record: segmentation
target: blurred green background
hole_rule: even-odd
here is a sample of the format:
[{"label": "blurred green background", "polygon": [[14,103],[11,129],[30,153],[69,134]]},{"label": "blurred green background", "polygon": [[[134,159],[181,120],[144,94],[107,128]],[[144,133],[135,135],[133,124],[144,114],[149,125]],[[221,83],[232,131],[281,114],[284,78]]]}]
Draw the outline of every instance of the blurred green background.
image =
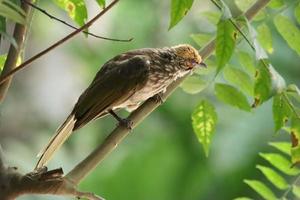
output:
[{"label": "blurred green background", "polygon": [[[262,175],[255,169],[255,164],[264,162],[258,157],[258,152],[268,151],[267,142],[288,139],[287,134],[274,134],[272,116],[271,101],[249,113],[244,112],[218,102],[214,95],[212,85],[197,95],[186,94],[180,88],[127,137],[97,168],[79,187],[84,190],[92,191],[110,200],[189,200],[230,199],[246,195],[259,199],[243,181],[244,177],[261,179]],[[168,31],[170,2],[157,0],[140,1],[136,0],[122,1],[91,27],[90,31],[99,35],[124,39],[134,37],[134,41],[127,43],[105,41],[80,35],[34,62],[31,67],[24,70],[16,75],[6,100],[1,106],[0,129],[1,144],[8,164],[19,167],[21,171],[27,172],[33,169],[37,160],[36,155],[47,142],[56,129],[69,113],[81,92],[86,88],[102,64],[119,53],[136,48],[170,46],[182,43],[189,43],[197,47],[190,37],[191,33],[214,32],[216,28],[203,17],[202,12],[216,9],[207,1],[196,1],[187,16],[172,30]],[[109,116],[91,123],[79,131],[75,132],[50,163],[49,168],[62,167],[67,172],[97,146],[115,126],[116,121]],[[215,104],[218,115],[218,123],[211,147],[210,156],[206,158],[202,148],[193,132],[191,124],[191,113],[201,99],[209,99]],[[44,15],[36,12],[34,18],[31,34],[27,44],[25,55],[28,58],[72,31],[67,27],[51,20]],[[277,70],[286,78],[287,82],[299,84],[299,66],[300,60],[296,53],[289,49],[282,38],[276,32],[273,25],[267,21],[272,29],[274,51],[271,56],[271,61]],[[63,12],[47,1],[42,1],[40,6],[56,16],[71,22]],[[99,8],[94,1],[87,1],[90,18],[99,12]],[[18,198],[23,200],[46,199],[69,199],[60,197],[25,196]],[[124,110],[121,115],[128,115]]]}]

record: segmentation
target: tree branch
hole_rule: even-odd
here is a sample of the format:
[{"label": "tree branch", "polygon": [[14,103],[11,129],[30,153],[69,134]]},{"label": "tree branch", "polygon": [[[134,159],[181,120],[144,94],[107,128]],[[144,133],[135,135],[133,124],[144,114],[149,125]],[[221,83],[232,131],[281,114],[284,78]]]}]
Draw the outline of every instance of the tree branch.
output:
[{"label": "tree branch", "polygon": [[[81,183],[79,182],[100,163],[111,151],[115,149],[120,142],[129,134],[129,130],[121,126],[118,126],[112,131],[102,144],[97,147],[93,152],[70,171],[65,177],[69,179],[76,184]],[[144,103],[136,110],[129,115],[128,119],[132,121],[133,123],[132,127],[134,128],[156,108],[161,104],[154,98],[150,98]],[[270,0],[259,0],[247,10],[244,15],[250,22],[255,15],[267,5]],[[213,52],[215,48],[215,40],[211,40],[201,51],[200,49],[200,54],[204,60],[210,56]],[[160,97],[165,101],[171,93],[180,85],[187,76],[185,76],[178,79],[168,87],[165,93]]]},{"label": "tree branch", "polygon": [[[7,75],[11,71],[15,69],[17,62],[18,59],[20,55],[21,50],[23,47],[26,35],[27,35],[28,29],[28,24],[26,25],[16,23],[14,30],[13,36],[15,39],[17,46],[16,48],[13,44],[10,45],[9,50],[6,61],[5,62],[2,73],[1,72],[0,79],[1,79]],[[7,77],[7,79],[0,86],[0,105],[4,100],[12,80],[12,77]],[[27,19],[26,18],[27,24],[31,20],[28,14],[29,14],[31,10],[29,6],[27,4],[21,3],[21,7],[24,11],[26,13]]]},{"label": "tree branch", "polygon": [[[73,29],[77,30],[78,28],[58,18],[53,15],[52,15],[45,10],[39,7],[34,4],[31,3],[26,0],[20,0],[23,2],[29,5],[35,9],[39,11],[49,17],[49,18],[59,22]],[[133,38],[127,39],[122,39],[110,38],[96,35],[96,34],[91,33],[87,31],[82,31],[82,32],[92,36],[96,38],[101,39],[112,41],[123,42],[129,42],[133,40]]]},{"label": "tree branch", "polygon": [[[46,194],[59,195],[70,196],[75,197],[86,198],[90,200],[103,200],[103,198],[97,196],[92,193],[79,191],[77,190],[75,185],[67,179],[62,177],[62,173],[63,173],[61,169],[54,170],[46,172],[44,171],[38,172],[34,172],[24,175],[17,172],[17,168],[7,168],[4,173],[0,174],[0,180],[1,184],[0,191],[0,200],[12,200],[19,196],[26,194]],[[47,176],[45,179],[45,174]]]},{"label": "tree branch", "polygon": [[84,25],[78,29],[77,29],[65,37],[55,43],[46,49],[42,51],[34,56],[30,58],[15,68],[9,71],[3,75],[0,79],[0,84],[4,84],[2,83],[7,80],[14,74],[24,68],[37,59],[46,54],[50,51],[67,41],[76,35],[89,27],[98,19],[114,6],[119,0],[115,0],[112,2],[104,9],[97,15],[92,19],[89,21]]}]

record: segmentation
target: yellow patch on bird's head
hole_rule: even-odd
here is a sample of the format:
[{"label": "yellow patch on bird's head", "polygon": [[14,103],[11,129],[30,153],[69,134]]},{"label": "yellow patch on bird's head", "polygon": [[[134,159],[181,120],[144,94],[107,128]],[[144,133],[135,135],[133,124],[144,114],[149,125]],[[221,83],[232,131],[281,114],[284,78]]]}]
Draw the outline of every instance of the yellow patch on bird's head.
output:
[{"label": "yellow patch on bird's head", "polygon": [[184,61],[184,65],[189,69],[191,69],[196,65],[202,64],[202,59],[198,52],[195,48],[188,44],[182,44],[180,45],[179,45],[172,47],[175,51],[175,54]]}]

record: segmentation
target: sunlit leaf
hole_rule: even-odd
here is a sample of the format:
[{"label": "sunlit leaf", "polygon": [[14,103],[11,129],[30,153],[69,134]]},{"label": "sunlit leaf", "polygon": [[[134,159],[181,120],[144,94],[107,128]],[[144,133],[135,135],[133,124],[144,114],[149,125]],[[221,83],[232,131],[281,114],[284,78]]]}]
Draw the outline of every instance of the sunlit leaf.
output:
[{"label": "sunlit leaf", "polygon": [[206,34],[191,34],[191,37],[197,44],[198,45],[201,47],[202,47],[206,44],[212,39],[212,35]]},{"label": "sunlit leaf", "polygon": [[289,187],[288,183],[286,181],[281,175],[271,168],[260,165],[257,165],[256,168],[258,168],[264,175],[273,185],[279,189],[283,190]]},{"label": "sunlit leaf", "polygon": [[295,116],[293,116],[291,122],[291,131],[292,147],[291,152],[292,162],[295,163],[299,163],[300,161],[300,146],[299,142],[300,138],[300,119]]},{"label": "sunlit leaf", "polygon": [[296,7],[294,11],[294,14],[296,19],[299,24],[300,24],[300,2]]},{"label": "sunlit leaf", "polygon": [[253,95],[253,84],[248,74],[241,70],[233,67],[227,66],[223,71],[224,77],[229,83],[233,84],[238,87],[244,92],[251,96]]},{"label": "sunlit leaf", "polygon": [[278,199],[269,187],[268,187],[263,183],[261,181],[255,180],[244,180],[244,182],[248,185],[260,195],[265,199],[268,200],[276,200]]},{"label": "sunlit leaf", "polygon": [[258,37],[257,39],[264,49],[266,49],[268,53],[272,53],[273,52],[272,37],[271,32],[268,26],[264,23],[263,23],[257,27]]},{"label": "sunlit leaf", "polygon": [[205,16],[208,21],[213,24],[216,25],[220,19],[221,15],[220,12],[208,11],[204,11],[206,12],[200,13],[204,16]]},{"label": "sunlit leaf", "polygon": [[216,47],[217,69],[217,74],[221,69],[225,68],[224,67],[230,59],[233,53],[235,45],[235,38],[234,33],[235,35],[235,29],[229,19],[223,20],[224,19],[220,20],[217,26],[217,30]]},{"label": "sunlit leaf", "polygon": [[275,9],[282,8],[280,7],[284,6],[284,0],[271,0],[268,5],[268,7]]},{"label": "sunlit leaf", "polygon": [[87,9],[84,0],[52,0],[53,2],[61,8],[65,10],[68,14],[70,18],[74,20],[79,26],[83,26],[85,23],[87,19]]},{"label": "sunlit leaf", "polygon": [[187,78],[183,82],[180,87],[186,92],[191,94],[195,94],[201,92],[207,85],[207,81],[200,79],[200,77],[198,76],[191,76]]},{"label": "sunlit leaf", "polygon": [[300,198],[300,187],[296,185],[293,185],[292,190],[293,194],[298,198]]},{"label": "sunlit leaf", "polygon": [[300,55],[300,31],[293,23],[290,18],[287,17],[282,15],[277,15],[274,19],[274,23],[278,31],[291,48],[294,50]]},{"label": "sunlit leaf", "polygon": [[273,104],[272,108],[273,112],[273,118],[275,125],[275,131],[277,131],[283,127],[288,119],[291,113],[290,109],[287,103],[283,97],[283,95],[279,94],[275,96],[274,96],[273,100]]},{"label": "sunlit leaf", "polygon": [[294,167],[295,168],[291,168],[292,164],[288,159],[283,156],[279,154],[273,153],[260,153],[259,155],[266,160],[272,165],[278,169],[282,172],[288,175],[292,175],[293,176],[299,174],[300,170]]},{"label": "sunlit leaf", "polygon": [[253,60],[249,54],[245,52],[241,51],[239,51],[238,54],[239,61],[240,63],[250,75],[254,77],[255,71],[256,71],[255,66],[253,62]]},{"label": "sunlit leaf", "polygon": [[5,53],[4,55],[0,55],[0,73],[2,71],[6,60],[7,55]]},{"label": "sunlit leaf", "polygon": [[210,102],[203,100],[203,102],[202,100],[198,106],[197,106],[192,115],[192,123],[194,131],[196,134],[199,141],[202,145],[204,149],[206,155],[207,157],[209,153],[209,149],[211,142],[212,137],[214,132],[217,119],[217,114],[214,107]]},{"label": "sunlit leaf", "polygon": [[105,0],[96,0],[96,1],[101,8],[105,8],[106,3]]},{"label": "sunlit leaf", "polygon": [[234,87],[226,84],[216,83],[215,86],[215,92],[218,99],[223,102],[238,108],[247,111],[251,111],[251,108],[245,95],[238,90]]},{"label": "sunlit leaf", "polygon": [[193,0],[171,0],[171,15],[170,13],[171,18],[169,26],[169,30],[174,27],[177,23],[181,21],[182,19],[188,12],[192,6],[193,2]]},{"label": "sunlit leaf", "polygon": [[269,145],[274,147],[280,151],[290,156],[291,154],[291,144],[288,142],[270,142]]}]

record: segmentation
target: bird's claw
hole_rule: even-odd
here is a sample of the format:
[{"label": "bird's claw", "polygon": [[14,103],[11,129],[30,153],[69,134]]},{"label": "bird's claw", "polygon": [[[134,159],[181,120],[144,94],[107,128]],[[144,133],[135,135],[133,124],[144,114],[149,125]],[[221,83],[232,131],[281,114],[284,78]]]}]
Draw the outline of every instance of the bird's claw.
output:
[{"label": "bird's claw", "polygon": [[119,125],[120,125],[130,130],[132,130],[133,122],[129,119],[122,119],[119,121]]},{"label": "bird's claw", "polygon": [[163,94],[159,93],[153,96],[153,97],[156,102],[156,103],[163,104],[164,102],[164,98],[163,100],[162,95]]}]

